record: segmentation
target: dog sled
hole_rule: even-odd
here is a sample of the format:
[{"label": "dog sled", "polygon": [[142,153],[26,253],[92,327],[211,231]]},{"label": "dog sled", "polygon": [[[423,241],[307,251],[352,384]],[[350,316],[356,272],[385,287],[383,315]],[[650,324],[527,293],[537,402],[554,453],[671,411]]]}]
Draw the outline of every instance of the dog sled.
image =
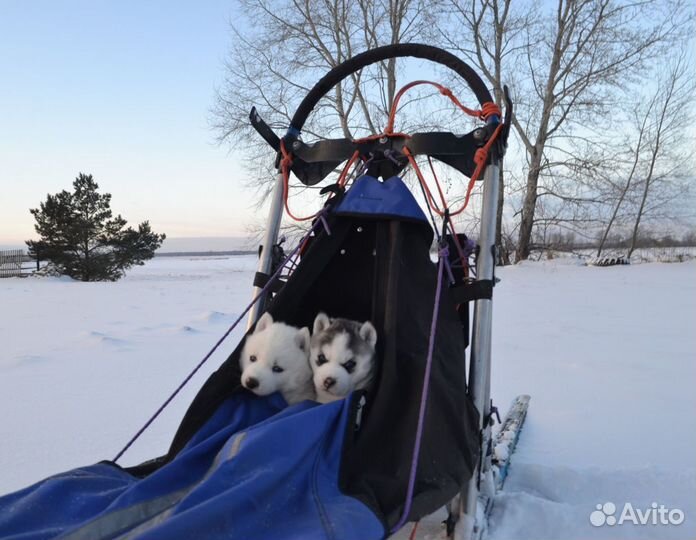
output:
[{"label": "dog sled", "polygon": [[[116,462],[231,332],[234,324],[116,458],[53,476],[25,489],[0,498],[0,538],[95,538],[356,539],[384,538],[446,506],[449,514],[443,525],[443,538],[475,539],[484,535],[495,492],[501,488],[527,411],[529,396],[518,396],[494,437],[492,427],[498,413],[490,398],[492,296],[495,284],[495,234],[498,175],[508,136],[512,104],[506,92],[505,119],[482,81],[468,65],[444,50],[420,44],[397,44],[374,49],[353,57],[326,74],[302,101],[286,134],[280,139],[253,109],[249,120],[276,153],[278,172],[248,315],[248,333],[263,312],[296,327],[309,326],[318,312],[360,321],[370,320],[377,330],[378,380],[373,387],[327,405],[306,401],[288,407],[279,393],[259,398],[241,386],[239,358],[244,339],[202,386],[182,420],[166,455],[126,469]],[[435,85],[463,111],[482,119],[482,125],[464,136],[445,132],[404,134],[393,131],[393,113],[385,133],[359,140],[336,139],[305,143],[299,135],[314,106],[335,85],[368,65],[396,57],[414,57],[435,62],[452,70],[469,84],[482,109],[468,110],[445,87]],[[338,180],[324,188],[329,200],[311,220],[311,229],[288,256],[284,254],[278,238],[281,217],[287,204],[290,174],[309,187],[322,183],[338,168]],[[434,192],[418,165],[417,157],[442,162],[469,178],[466,202],[459,208],[450,208],[442,192]],[[476,180],[483,183],[480,233],[477,245],[455,231],[452,218],[465,208]],[[428,206],[425,212],[401,177],[407,167],[414,170]],[[437,247],[437,264],[430,259],[433,242]]]}]

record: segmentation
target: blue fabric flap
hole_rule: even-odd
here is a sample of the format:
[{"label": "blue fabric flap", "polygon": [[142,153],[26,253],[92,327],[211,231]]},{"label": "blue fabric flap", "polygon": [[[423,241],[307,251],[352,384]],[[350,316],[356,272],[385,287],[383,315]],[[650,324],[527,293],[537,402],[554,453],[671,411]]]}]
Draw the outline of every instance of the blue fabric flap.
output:
[{"label": "blue fabric flap", "polygon": [[400,178],[395,176],[382,182],[371,176],[365,175],[355,180],[336,210],[336,214],[359,215],[366,215],[403,218],[421,221],[428,223],[427,219],[422,210],[408,188]]},{"label": "blue fabric flap", "polygon": [[26,540],[60,537],[65,539],[130,538],[154,539],[165,538],[195,538],[255,540],[280,539],[376,539],[385,537],[384,527],[376,516],[361,502],[340,492],[338,481],[342,445],[350,410],[348,399],[324,405],[308,401],[287,408],[279,394],[259,399],[243,392],[228,399],[174,460],[142,480],[134,478],[127,472],[109,464],[98,464],[70,471],[47,479],[21,491],[0,498],[0,537]]}]

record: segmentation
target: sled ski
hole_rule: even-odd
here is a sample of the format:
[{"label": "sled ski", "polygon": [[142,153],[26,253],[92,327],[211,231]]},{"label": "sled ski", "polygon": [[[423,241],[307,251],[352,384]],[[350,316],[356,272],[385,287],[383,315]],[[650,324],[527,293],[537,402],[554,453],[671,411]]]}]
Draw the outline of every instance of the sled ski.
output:
[{"label": "sled ski", "polygon": [[526,416],[530,399],[530,395],[520,395],[515,398],[507,414],[495,439],[495,443],[493,449],[492,461],[496,490],[501,490],[507,477],[512,455],[515,450]]}]

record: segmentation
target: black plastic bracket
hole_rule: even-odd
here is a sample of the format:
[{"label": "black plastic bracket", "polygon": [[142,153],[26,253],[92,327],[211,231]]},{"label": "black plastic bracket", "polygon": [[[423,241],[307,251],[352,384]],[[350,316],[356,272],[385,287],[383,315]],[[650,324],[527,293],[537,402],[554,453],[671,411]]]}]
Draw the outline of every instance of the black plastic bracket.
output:
[{"label": "black plastic bracket", "polygon": [[261,136],[276,152],[280,152],[280,139],[265,121],[261,117],[255,107],[252,107],[249,117],[252,126]]},{"label": "black plastic bracket", "polygon": [[455,303],[460,304],[466,302],[482,299],[492,299],[493,294],[494,280],[476,280],[452,287],[449,290]]},{"label": "black plastic bracket", "polygon": [[[253,286],[258,288],[262,288],[266,286],[270,280],[270,275],[260,272],[256,272],[254,276]],[[275,279],[269,288],[269,292],[276,293],[282,288],[285,283],[279,279]]]}]

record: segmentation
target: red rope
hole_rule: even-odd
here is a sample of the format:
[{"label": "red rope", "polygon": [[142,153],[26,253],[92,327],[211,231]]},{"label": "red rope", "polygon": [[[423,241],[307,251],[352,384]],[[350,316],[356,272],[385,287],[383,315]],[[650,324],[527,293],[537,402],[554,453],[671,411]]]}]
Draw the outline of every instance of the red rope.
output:
[{"label": "red rope", "polygon": [[[394,121],[400,98],[410,89],[419,85],[431,85],[435,87],[465,113],[485,121],[494,115],[501,116],[501,110],[495,102],[487,102],[483,104],[481,110],[477,110],[466,107],[454,96],[450,89],[431,81],[419,80],[410,83],[401,88],[395,97],[391,108],[385,133],[381,136],[388,136],[393,133]],[[473,188],[485,167],[490,149],[501,131],[502,123],[500,123],[486,144],[477,150],[474,156],[475,167],[468,184],[464,202],[460,208],[453,212],[449,212],[449,216],[453,217],[463,212],[468,205]],[[448,207],[439,181],[436,174],[430,156],[428,160],[441,200],[443,209],[441,210],[435,202],[425,179],[416,161],[406,145],[404,151],[426,193],[427,202],[435,213],[442,217],[447,213]]]},{"label": "red rope", "polygon": [[[473,188],[485,166],[490,148],[495,141],[501,130],[503,124],[499,124],[491,137],[484,146],[478,149],[474,156],[476,167],[470,178],[467,188],[464,202],[460,208],[454,211],[449,212],[449,217],[455,217],[464,211],[468,205]],[[445,204],[445,210],[440,210],[433,200],[432,195],[425,179],[416,161],[407,146],[403,146],[403,150],[427,194],[428,201],[433,211],[443,218],[448,208]],[[438,187],[440,189],[436,176],[435,176]]]},{"label": "red rope", "polygon": [[429,165],[432,173],[435,180],[437,189],[439,193],[443,208],[447,208],[447,202],[440,183],[435,171],[432,161],[431,157],[427,155]]},{"label": "red rope", "polygon": [[[293,161],[292,154],[288,152],[282,139],[280,142],[281,159],[280,166],[283,182],[283,201],[286,213],[294,220],[300,222],[307,221],[315,218],[320,214],[321,210],[309,216],[301,217],[295,216],[289,207],[288,198],[289,200],[289,179]],[[341,173],[337,182],[340,187],[344,187],[348,180],[348,173],[355,162],[359,157],[359,151],[356,150],[347,163]]]},{"label": "red rope", "polygon": [[409,536],[409,540],[415,540],[416,536],[416,533],[419,525],[419,521],[415,522],[415,523]]},{"label": "red rope", "polygon": [[[427,203],[434,212],[441,217],[447,214],[451,217],[457,216],[467,208],[473,188],[485,167],[491,146],[497,138],[503,125],[501,121],[486,144],[475,152],[474,159],[476,166],[470,178],[463,204],[456,211],[450,211],[430,157],[428,159],[442,205],[442,209],[435,201],[431,191],[416,161],[406,145],[402,148],[426,193]],[[395,96],[391,107],[386,128],[383,133],[353,140],[357,143],[366,142],[385,137],[392,138],[402,137],[411,138],[406,133],[394,133],[394,124],[399,102],[405,93],[413,87],[421,85],[431,85],[437,88],[441,94],[447,97],[460,109],[466,114],[486,121],[492,116],[501,116],[501,110],[495,102],[487,102],[483,104],[480,110],[468,108],[459,101],[449,88],[435,82],[423,80],[418,80],[410,83],[401,88]],[[315,218],[320,212],[304,217],[296,217],[289,208],[288,200],[289,196],[289,179],[293,162],[291,153],[287,151],[283,140],[280,141],[280,149],[282,158],[280,164],[283,181],[283,197],[285,210],[290,217],[296,221],[307,221]],[[348,173],[360,155],[357,149],[342,171],[337,182],[339,186],[344,187],[348,180]],[[461,251],[461,246],[456,247]]]},{"label": "red rope", "polygon": [[[387,126],[385,129],[385,134],[389,134],[393,132],[395,116],[398,108],[398,104],[401,98],[407,91],[416,86],[423,85],[430,85],[435,87],[439,90],[441,94],[447,97],[460,109],[466,114],[486,121],[490,115],[495,114],[495,110],[490,107],[497,107],[496,103],[490,102],[484,104],[481,110],[470,109],[462,104],[453,94],[450,89],[438,83],[425,80],[418,80],[410,83],[401,88],[395,97],[389,115]],[[499,108],[497,114],[500,114]]]}]

